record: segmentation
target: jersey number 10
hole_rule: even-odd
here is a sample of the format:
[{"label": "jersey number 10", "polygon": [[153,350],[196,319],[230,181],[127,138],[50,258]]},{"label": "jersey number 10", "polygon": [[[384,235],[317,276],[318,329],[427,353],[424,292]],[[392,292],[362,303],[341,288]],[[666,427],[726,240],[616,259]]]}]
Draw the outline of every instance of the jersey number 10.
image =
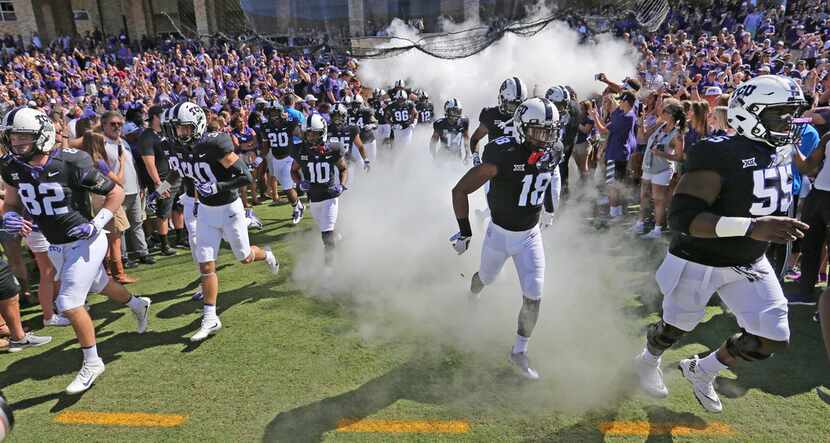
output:
[{"label": "jersey number 10", "polygon": [[307,165],[309,172],[309,182],[313,183],[322,184],[329,184],[331,177],[331,164],[324,162],[320,162],[318,163],[308,163]]},{"label": "jersey number 10", "polygon": [[534,174],[526,174],[522,181],[523,185],[520,195],[518,206],[523,207],[528,206],[528,202],[532,206],[538,206],[543,203],[545,194],[552,177],[550,174],[541,174],[536,176],[534,181]]}]

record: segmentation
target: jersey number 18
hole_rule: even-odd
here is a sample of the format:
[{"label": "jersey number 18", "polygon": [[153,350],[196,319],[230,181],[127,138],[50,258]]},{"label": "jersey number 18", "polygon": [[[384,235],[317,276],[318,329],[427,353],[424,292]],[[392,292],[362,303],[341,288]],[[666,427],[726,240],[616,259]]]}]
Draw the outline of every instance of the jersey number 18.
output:
[{"label": "jersey number 18", "polygon": [[550,174],[544,174],[536,175],[534,180],[534,174],[526,174],[522,181],[523,185],[518,204],[519,207],[524,207],[528,206],[528,202],[532,206],[538,206],[543,203],[545,194],[552,178]]}]

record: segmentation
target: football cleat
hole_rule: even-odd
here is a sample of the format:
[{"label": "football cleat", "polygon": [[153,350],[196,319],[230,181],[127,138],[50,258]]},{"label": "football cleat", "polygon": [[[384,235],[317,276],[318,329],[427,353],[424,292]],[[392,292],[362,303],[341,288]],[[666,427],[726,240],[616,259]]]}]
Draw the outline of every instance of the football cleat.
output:
[{"label": "football cleat", "polygon": [[509,361],[520,375],[531,380],[538,380],[540,377],[537,371],[530,367],[529,360],[526,352],[520,353],[513,353],[512,350],[509,356]]},{"label": "football cleat", "polygon": [[256,216],[252,216],[252,217],[248,219],[248,228],[257,229],[262,229],[263,227],[263,223]]},{"label": "football cleat", "polygon": [[271,271],[274,275],[278,274],[280,265],[277,259],[271,250],[270,246],[264,246],[265,256],[265,260]]},{"label": "football cleat", "polygon": [[641,354],[635,358],[635,363],[637,370],[641,389],[647,394],[656,398],[666,398],[669,392],[664,383],[662,371],[659,364],[655,365],[650,364],[643,359],[643,355]]},{"label": "football cleat", "polygon": [[146,297],[137,297],[142,303],[143,306],[137,310],[132,310],[138,324],[137,329],[138,334],[143,334],[147,328],[149,317],[149,311],[151,303],[150,299]]},{"label": "football cleat", "polygon": [[292,223],[295,225],[299,224],[303,217],[304,213],[304,205],[300,202],[298,201],[292,212]]},{"label": "football cleat", "polygon": [[708,374],[701,370],[699,366],[700,360],[696,354],[692,359],[684,359],[680,361],[678,367],[681,371],[684,378],[692,384],[695,397],[704,408],[709,412],[718,413],[722,412],[722,404],[714,388],[714,383],[716,376]]},{"label": "football cleat", "polygon": [[78,394],[85,391],[91,387],[93,383],[105,370],[105,366],[102,360],[100,358],[94,361],[84,361],[83,365],[75,379],[69,384],[65,390],[66,393],[71,395]]},{"label": "football cleat", "polygon": [[49,319],[43,321],[44,326],[67,326],[71,325],[70,320],[66,317],[60,314],[55,314]]},{"label": "football cleat", "polygon": [[203,317],[200,328],[190,339],[191,342],[199,342],[205,340],[207,337],[216,333],[222,328],[222,324],[218,317],[214,317],[210,319]]},{"label": "football cleat", "polygon": [[476,295],[480,293],[483,289],[485,285],[481,280],[477,271],[472,277],[470,289],[471,293]]}]

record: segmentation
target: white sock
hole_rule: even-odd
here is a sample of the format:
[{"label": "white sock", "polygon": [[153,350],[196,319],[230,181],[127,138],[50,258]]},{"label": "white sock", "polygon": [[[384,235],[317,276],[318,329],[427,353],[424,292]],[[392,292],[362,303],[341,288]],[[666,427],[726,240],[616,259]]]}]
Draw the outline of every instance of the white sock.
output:
[{"label": "white sock", "polygon": [[127,303],[127,305],[131,310],[135,311],[139,311],[144,309],[144,302],[137,297],[133,296],[131,296],[131,297]]},{"label": "white sock", "polygon": [[614,217],[616,213],[616,207],[614,206],[610,206],[609,209],[609,216]]},{"label": "white sock", "polygon": [[515,343],[512,350],[513,353],[526,353],[528,347],[529,337],[524,337],[517,334]]},{"label": "white sock", "polygon": [[661,226],[657,225],[656,224],[653,230],[656,233],[662,233],[662,229]]},{"label": "white sock", "polygon": [[622,216],[623,214],[623,207],[621,206],[616,206],[615,208],[616,212],[615,216]]},{"label": "white sock", "polygon": [[83,356],[85,362],[90,362],[100,360],[100,359],[97,353],[97,345],[93,345],[90,347],[82,347]]},{"label": "white sock", "polygon": [[208,318],[216,318],[216,306],[214,305],[204,304],[203,307],[203,317]]},{"label": "white sock", "polygon": [[708,374],[713,375],[717,375],[721,371],[727,369],[728,367],[718,360],[716,355],[717,353],[716,351],[711,353],[702,359],[700,359],[698,365],[702,371]]},{"label": "white sock", "polygon": [[646,363],[652,366],[659,366],[661,361],[661,356],[656,356],[651,354],[647,346],[645,346],[643,351],[641,355],[641,359]]}]

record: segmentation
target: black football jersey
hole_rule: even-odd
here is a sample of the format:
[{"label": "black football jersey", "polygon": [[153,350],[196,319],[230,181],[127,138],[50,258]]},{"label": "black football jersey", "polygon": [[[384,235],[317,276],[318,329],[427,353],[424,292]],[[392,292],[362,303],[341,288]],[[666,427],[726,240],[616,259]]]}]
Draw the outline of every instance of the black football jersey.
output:
[{"label": "black football jersey", "polygon": [[479,119],[480,124],[484,126],[488,132],[488,140],[493,141],[503,136],[514,137],[516,136],[515,130],[512,120],[513,115],[508,115],[502,114],[498,107],[492,107],[488,108],[483,108],[480,114]]},{"label": "black football jersey", "polygon": [[17,189],[21,203],[50,243],[55,244],[64,244],[77,240],[67,236],[67,231],[79,225],[88,223],[93,216],[88,193],[105,195],[111,191],[116,184],[94,166],[91,158],[87,153],[73,149],[57,149],[51,153],[48,163],[41,168],[36,169],[15,160],[10,156],[5,156],[0,164],[0,172],[4,181]]},{"label": "black football jersey", "polygon": [[434,107],[432,103],[421,103],[419,102],[416,107],[418,112],[418,116],[419,122],[425,123],[429,123],[433,122],[435,114],[434,113]]},{"label": "black football jersey", "polygon": [[374,113],[375,118],[379,124],[389,124],[386,114],[386,110],[384,105],[379,101],[377,101],[372,104],[372,109]]},{"label": "black football jersey", "polygon": [[389,124],[399,125],[404,128],[410,126],[410,120],[416,111],[413,101],[407,101],[401,104],[396,101],[388,105],[385,110]]},{"label": "black football jersey", "polygon": [[[765,144],[753,141],[742,136],[719,136],[702,140],[687,152],[686,172],[705,170],[716,171],[722,177],[722,187],[719,197],[707,211],[724,217],[739,217],[786,216],[792,203],[792,145],[775,149]],[[763,256],[768,246],[767,242],[758,241],[747,237],[736,237],[708,239],[693,237],[678,233],[673,237],[669,252],[679,257],[701,264],[717,267],[745,266],[755,262]]]},{"label": "black football jersey", "polygon": [[168,151],[168,161],[170,170],[176,172],[180,178],[185,195],[195,198],[196,196],[192,165],[193,161],[193,151],[187,147],[176,144],[171,139],[166,139],[165,147]]},{"label": "black football jersey", "polygon": [[553,177],[552,172],[556,164],[550,161],[549,153],[543,157],[528,150],[511,137],[502,137],[488,143],[482,157],[482,162],[496,165],[498,169],[497,175],[491,179],[487,197],[493,222],[505,229],[512,231],[524,231],[532,228],[538,224],[546,193]]},{"label": "black football jersey", "polygon": [[347,159],[351,158],[351,155],[354,141],[359,134],[359,130],[357,126],[347,125],[343,125],[335,126],[333,125],[328,128],[328,143],[337,142],[341,142]]},{"label": "black football jersey", "polygon": [[[234,152],[234,147],[229,133],[213,132],[207,134],[194,145],[189,163],[182,164],[185,174],[193,179],[196,184],[207,183],[216,183],[228,181],[234,178],[231,171],[221,164],[221,160],[228,154]],[[239,198],[238,188],[231,188],[206,197],[199,196],[200,203],[210,206],[220,206],[232,203]]]},{"label": "black football jersey", "polygon": [[300,172],[304,180],[309,182],[310,188],[307,193],[311,202],[318,202],[338,197],[339,193],[334,188],[340,181],[339,169],[337,165],[344,153],[339,149],[329,149],[322,150],[317,147],[309,147],[304,141],[298,149],[298,158],[296,159],[300,165]]},{"label": "black football jersey", "polygon": [[294,136],[298,123],[291,120],[284,120],[281,124],[275,125],[270,122],[264,123],[260,126],[259,134],[262,139],[262,143],[267,143],[273,156],[278,159],[282,159],[292,154],[295,148]]},{"label": "black football jersey", "polygon": [[376,122],[373,111],[367,107],[362,107],[349,113],[348,121],[348,125],[357,127],[360,131],[361,140],[365,143],[371,142],[375,139],[373,126]]},{"label": "black football jersey", "polygon": [[469,120],[465,117],[458,118],[454,124],[453,124],[445,117],[436,120],[433,124],[434,133],[438,134],[442,146],[448,149],[456,151],[464,147],[464,134],[469,130]]}]

